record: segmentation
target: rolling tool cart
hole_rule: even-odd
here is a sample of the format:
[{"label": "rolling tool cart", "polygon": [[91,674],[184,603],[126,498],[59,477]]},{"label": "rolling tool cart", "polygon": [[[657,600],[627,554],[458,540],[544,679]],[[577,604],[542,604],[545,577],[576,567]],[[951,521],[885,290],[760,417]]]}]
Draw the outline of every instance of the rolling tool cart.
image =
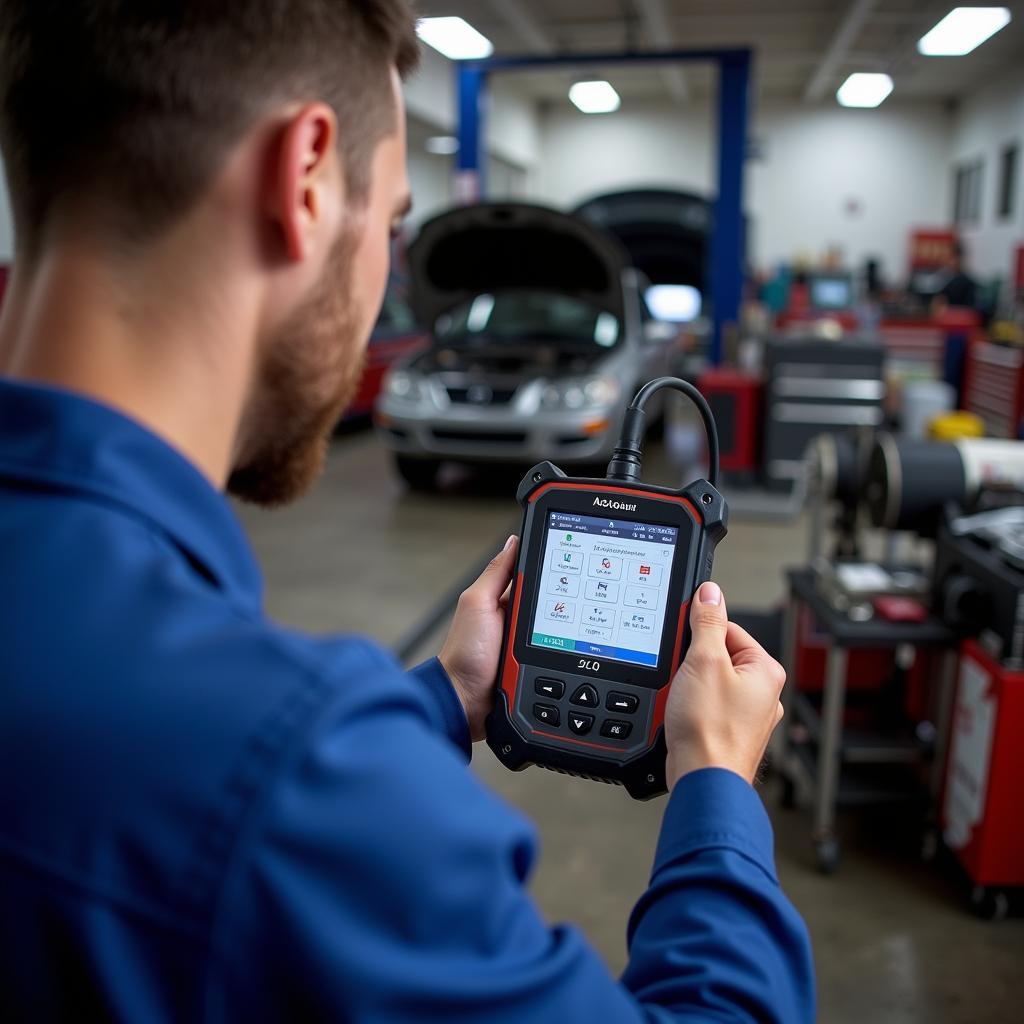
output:
[{"label": "rolling tool cart", "polygon": [[[813,837],[817,867],[824,873],[834,873],[840,864],[840,845],[834,829],[836,807],[910,801],[925,810],[938,803],[955,667],[955,633],[926,611],[898,621],[901,608],[913,609],[920,606],[897,593],[881,593],[843,610],[815,570],[792,570],[787,573],[789,596],[783,640],[783,659],[790,682],[783,694],[786,716],[775,749],[776,761],[783,779],[783,803],[792,803],[798,790],[811,792],[813,804]],[[937,654],[939,660],[938,685],[929,696],[932,731],[892,728],[877,732],[869,723],[847,723],[850,655],[868,649],[892,651],[894,667],[898,662],[897,653],[912,651],[915,659]],[[820,694],[801,690],[798,668],[802,640],[798,626],[806,609],[827,645],[825,676]],[[871,606],[871,618],[851,614],[854,608]]]},{"label": "rolling tool cart", "polygon": [[972,883],[971,904],[978,916],[994,920],[1005,916],[1009,907],[1008,889],[1024,886],[1024,820],[1020,806],[1020,786],[1024,773],[1024,670],[1011,670],[991,656],[973,639],[963,645],[953,722],[942,817],[943,840],[966,871]]},{"label": "rolling tool cart", "polygon": [[982,495],[985,502],[1015,501],[1006,507],[990,507],[966,516],[945,513],[937,537],[933,597],[935,607],[966,639],[963,644],[942,806],[942,838],[973,882],[971,901],[976,914],[993,920],[1004,916],[1009,907],[1008,890],[1024,886],[1024,820],[1020,808],[1020,786],[1024,776],[1024,505],[1009,490]]}]

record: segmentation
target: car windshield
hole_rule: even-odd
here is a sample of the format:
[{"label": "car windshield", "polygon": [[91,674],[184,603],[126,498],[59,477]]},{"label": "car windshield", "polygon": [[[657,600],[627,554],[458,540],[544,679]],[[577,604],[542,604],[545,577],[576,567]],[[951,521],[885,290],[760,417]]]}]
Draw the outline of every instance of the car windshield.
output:
[{"label": "car windshield", "polygon": [[571,346],[613,348],[619,341],[622,329],[619,320],[615,315],[579,298],[556,293],[531,291],[481,294],[441,317],[436,326],[437,337],[447,343],[519,343],[536,341],[561,342]]}]

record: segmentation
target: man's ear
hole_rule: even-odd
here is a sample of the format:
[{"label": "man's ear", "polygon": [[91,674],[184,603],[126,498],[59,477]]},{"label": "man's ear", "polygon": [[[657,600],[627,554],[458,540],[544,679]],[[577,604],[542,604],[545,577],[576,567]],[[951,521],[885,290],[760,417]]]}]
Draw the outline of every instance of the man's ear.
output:
[{"label": "man's ear", "polygon": [[315,102],[302,107],[288,121],[279,137],[274,172],[269,177],[266,199],[269,214],[279,226],[289,260],[299,262],[307,258],[316,247],[317,237],[333,237],[333,220],[343,199],[337,152],[337,121],[333,110],[325,103]]}]

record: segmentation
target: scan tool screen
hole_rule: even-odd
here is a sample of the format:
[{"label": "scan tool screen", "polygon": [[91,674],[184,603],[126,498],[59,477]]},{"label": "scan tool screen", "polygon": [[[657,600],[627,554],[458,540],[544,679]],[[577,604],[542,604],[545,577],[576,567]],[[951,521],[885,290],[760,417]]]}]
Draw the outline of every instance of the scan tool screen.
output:
[{"label": "scan tool screen", "polygon": [[665,619],[671,569],[678,535],[676,527],[551,511],[548,518],[546,543],[530,643],[534,646],[657,668]]}]

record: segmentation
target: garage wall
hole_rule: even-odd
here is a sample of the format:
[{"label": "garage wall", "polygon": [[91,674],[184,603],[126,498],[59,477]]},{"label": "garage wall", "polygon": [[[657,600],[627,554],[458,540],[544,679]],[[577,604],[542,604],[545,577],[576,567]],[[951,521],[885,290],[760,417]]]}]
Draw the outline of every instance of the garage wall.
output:
[{"label": "garage wall", "polygon": [[[838,245],[853,265],[870,256],[880,256],[887,272],[900,278],[905,272],[908,231],[914,226],[944,224],[949,216],[947,167],[949,116],[939,104],[893,104],[871,111],[845,110],[833,107],[769,106],[757,111],[753,133],[761,153],[749,167],[747,207],[752,217],[751,255],[759,267],[799,257],[817,258],[831,245]],[[638,107],[627,101],[616,115],[590,117],[559,108],[542,119],[542,155],[536,195],[545,200],[565,206],[609,188],[666,184],[713,194],[716,171],[715,130],[711,102],[693,103],[682,112],[667,105]]]},{"label": "garage wall", "polygon": [[755,218],[755,258],[760,267],[797,256],[817,258],[831,245],[841,250],[848,266],[860,266],[867,257],[880,258],[885,279],[903,281],[907,272],[908,236],[912,228],[944,226],[949,219],[948,133],[951,119],[941,104],[887,104],[875,110],[853,110],[831,106],[817,108],[802,106],[768,107],[757,116],[756,136],[763,141],[763,156],[750,165],[749,206]]},{"label": "garage wall", "polygon": [[[490,94],[490,104],[486,124],[486,146],[489,153],[528,172],[534,169],[540,157],[540,142],[535,105],[509,89],[499,76],[494,82]],[[403,88],[409,115],[445,133],[454,133],[456,125],[456,95],[453,63],[428,48],[423,48],[421,68]]]},{"label": "garage wall", "polygon": [[695,102],[680,110],[667,104],[640,105],[627,101],[618,113],[607,115],[582,115],[566,102],[550,109],[541,117],[541,156],[535,195],[560,207],[572,206],[601,192],[630,187],[666,186],[710,193],[716,171],[711,104]]},{"label": "garage wall", "polygon": [[[1024,69],[1007,71],[969,96],[959,104],[953,119],[949,175],[950,193],[954,174],[958,165],[981,160],[983,164],[980,223],[960,229],[967,245],[969,268],[980,276],[1008,278],[1012,271],[1012,254],[1016,246],[1024,244]],[[1001,154],[1006,145],[1016,142],[1018,148],[1018,163],[1014,215],[1006,220],[999,218],[997,210]],[[946,216],[952,216],[952,197]]]}]

